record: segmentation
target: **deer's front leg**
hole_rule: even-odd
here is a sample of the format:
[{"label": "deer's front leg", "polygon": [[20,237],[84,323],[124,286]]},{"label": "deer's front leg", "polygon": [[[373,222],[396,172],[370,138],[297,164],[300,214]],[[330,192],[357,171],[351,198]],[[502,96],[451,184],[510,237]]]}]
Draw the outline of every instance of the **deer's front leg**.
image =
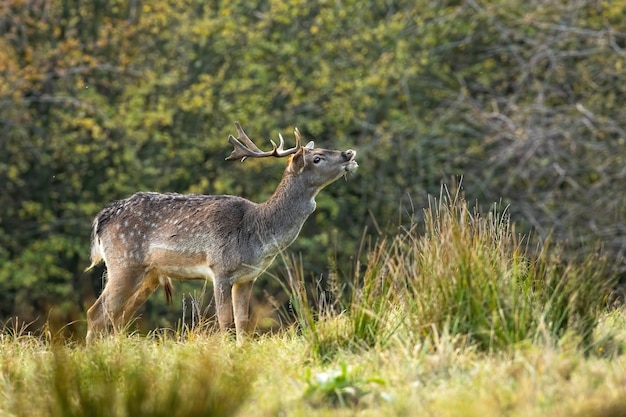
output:
[{"label": "deer's front leg", "polygon": [[232,292],[232,287],[228,279],[216,279],[214,283],[214,296],[216,307],[216,311],[219,324],[222,331],[226,331],[233,328],[233,315]]},{"label": "deer's front leg", "polygon": [[249,314],[249,305],[251,293],[254,281],[245,281],[247,282],[235,283],[233,286],[232,292],[234,308],[235,324],[236,328],[237,344],[241,345],[248,330]]}]

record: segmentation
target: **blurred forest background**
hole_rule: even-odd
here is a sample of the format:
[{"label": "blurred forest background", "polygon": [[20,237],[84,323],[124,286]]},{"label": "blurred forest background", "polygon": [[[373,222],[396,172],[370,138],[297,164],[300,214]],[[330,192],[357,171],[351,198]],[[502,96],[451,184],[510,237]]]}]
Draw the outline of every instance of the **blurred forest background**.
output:
[{"label": "blurred forest background", "polygon": [[[464,1],[322,0],[201,1],[197,0],[114,1],[94,0],[3,0],[0,7],[0,321],[15,317],[39,325],[48,320],[60,324],[82,319],[102,287],[102,268],[83,274],[88,263],[91,221],[104,204],[142,190],[241,195],[259,203],[269,197],[279,181],[286,161],[249,160],[242,164],[223,161],[232,149],[226,140],[237,119],[262,149],[280,132],[292,143],[295,125],[320,147],[358,150],[359,171],[346,182],[339,181],[320,193],[317,208],[289,253],[301,254],[307,278],[314,282],[334,270],[343,279],[351,275],[363,236],[381,237],[412,221],[420,221],[429,194],[438,196],[442,182],[452,184],[461,177],[465,196],[488,210],[494,203],[506,208],[521,232],[563,243],[572,258],[601,245],[622,272],[626,271],[626,6],[619,0],[468,0]],[[150,299],[143,313],[148,326],[173,325],[180,316],[180,305],[167,308],[161,295]],[[278,285],[267,274],[255,286],[258,299]],[[277,261],[272,271],[280,276],[284,263]]]}]

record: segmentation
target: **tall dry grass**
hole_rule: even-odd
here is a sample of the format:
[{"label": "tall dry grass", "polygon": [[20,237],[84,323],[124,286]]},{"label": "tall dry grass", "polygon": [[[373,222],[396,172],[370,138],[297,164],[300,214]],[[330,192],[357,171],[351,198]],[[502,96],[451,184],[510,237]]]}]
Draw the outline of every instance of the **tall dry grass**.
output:
[{"label": "tall dry grass", "polygon": [[[289,264],[292,299],[303,335],[310,341],[312,351],[317,355],[326,356],[343,347],[365,348],[384,345],[391,340],[401,340],[405,343],[421,343],[426,339],[433,339],[444,330],[485,351],[508,349],[522,342],[554,344],[567,333],[578,340],[581,348],[586,351],[593,345],[592,334],[616,284],[616,276],[608,259],[599,254],[592,254],[583,259],[565,259],[557,247],[547,240],[537,247],[529,247],[526,237],[517,233],[505,207],[494,205],[484,214],[467,203],[459,193],[452,195],[443,190],[438,198],[432,198],[424,213],[424,223],[412,223],[368,250],[364,265],[357,265],[356,272],[347,288],[334,284],[333,308],[315,306],[299,283],[303,280],[303,272],[297,261]],[[329,317],[336,322],[328,327]]]}]

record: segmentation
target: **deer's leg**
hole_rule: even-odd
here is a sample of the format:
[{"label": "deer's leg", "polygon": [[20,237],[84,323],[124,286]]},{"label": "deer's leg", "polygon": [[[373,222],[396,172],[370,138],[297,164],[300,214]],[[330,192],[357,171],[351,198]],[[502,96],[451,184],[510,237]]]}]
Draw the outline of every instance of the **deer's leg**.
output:
[{"label": "deer's leg", "polygon": [[242,343],[248,330],[249,318],[249,305],[251,293],[254,281],[245,281],[247,282],[235,283],[233,286],[232,292],[234,311],[236,331],[237,341],[238,345]]},{"label": "deer's leg", "polygon": [[126,268],[122,269],[108,269],[108,280],[103,291],[92,307],[88,310],[87,315],[88,328],[87,337],[88,342],[92,341],[98,334],[103,332],[111,325],[117,328],[120,324],[129,319],[130,314],[125,314],[124,307],[129,300],[137,290],[138,286],[141,286],[145,273],[142,268]]},{"label": "deer's leg", "polygon": [[160,285],[158,274],[153,272],[147,272],[144,277],[140,285],[124,304],[121,315],[118,320],[118,325],[124,325],[133,315],[140,306],[144,304],[149,297]]},{"label": "deer's leg", "polygon": [[104,307],[104,301],[103,292],[96,301],[89,309],[87,313],[87,321],[88,327],[86,339],[87,343],[93,342],[95,338],[105,330],[107,322],[106,317],[106,313]]},{"label": "deer's leg", "polygon": [[232,292],[232,287],[228,279],[215,279],[214,284],[214,296],[216,307],[216,311],[219,324],[222,331],[232,330],[233,326],[233,315]]}]

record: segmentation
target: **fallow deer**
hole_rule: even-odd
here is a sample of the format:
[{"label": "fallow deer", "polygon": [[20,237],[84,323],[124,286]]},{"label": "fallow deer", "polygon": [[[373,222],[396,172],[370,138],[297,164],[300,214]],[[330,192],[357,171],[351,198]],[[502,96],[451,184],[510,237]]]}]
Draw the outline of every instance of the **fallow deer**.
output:
[{"label": "fallow deer", "polygon": [[228,141],[235,147],[227,161],[244,160],[249,157],[282,157],[291,155],[281,181],[272,196],[260,205],[238,196],[139,192],[126,199],[113,202],[101,211],[93,222],[90,269],[104,260],[107,270],[107,280],[104,290],[87,313],[88,330],[87,337],[88,342],[111,326],[119,329],[160,285],[164,287],[167,299],[171,300],[172,288],[171,280],[207,279],[213,282],[217,319],[222,330],[232,329],[234,321],[237,342],[241,344],[247,331],[250,297],[254,281],[271,264],[275,257],[296,239],[306,219],[316,208],[315,197],[321,189],[357,168],[356,152],[350,149],[345,151],[316,149],[311,141],[305,147],[300,144],[300,132],[295,128],[296,146],[285,150],[282,135],[278,147],[272,140],[273,150],[262,152],[248,137],[239,124],[235,122],[238,138],[229,135]]}]

